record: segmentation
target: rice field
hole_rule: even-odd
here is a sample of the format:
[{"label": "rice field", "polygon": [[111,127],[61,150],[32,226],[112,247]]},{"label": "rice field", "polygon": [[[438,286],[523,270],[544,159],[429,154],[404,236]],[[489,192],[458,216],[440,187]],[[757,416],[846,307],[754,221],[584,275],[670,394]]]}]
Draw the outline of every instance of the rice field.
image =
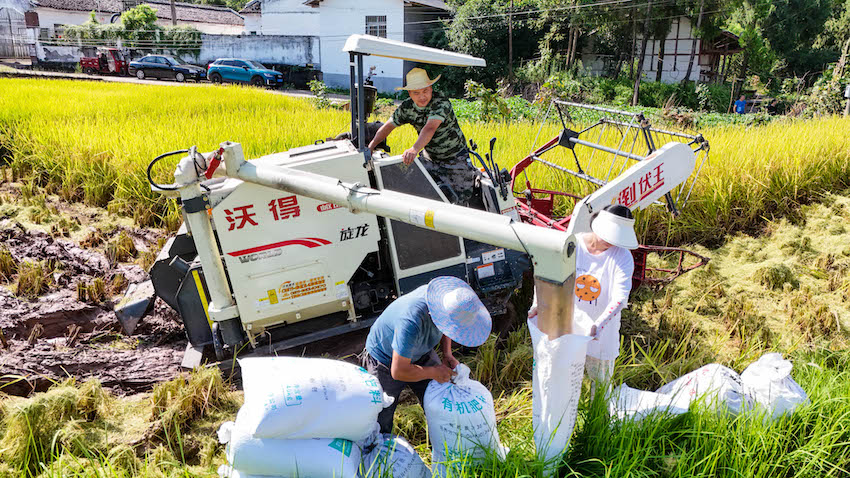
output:
[{"label": "rice field", "polygon": [[[584,394],[572,443],[560,477],[842,477],[850,474],[850,228],[850,119],[826,118],[807,121],[781,121],[750,129],[727,127],[700,131],[711,143],[711,161],[695,188],[691,204],[675,223],[656,209],[640,216],[641,233],[646,243],[685,244],[713,260],[708,267],[686,275],[663,290],[637,290],[623,316],[621,352],[614,380],[649,391],[706,363],[719,362],[739,372],[765,352],[779,351],[794,362],[793,376],[808,393],[812,403],[772,423],[752,413],[734,417],[695,406],[690,413],[671,419],[656,415],[640,422],[619,422],[609,417],[606,405]],[[179,223],[176,207],[150,192],[143,170],[156,154],[195,145],[207,152],[224,140],[240,142],[250,158],[333,137],[347,128],[347,112],[314,109],[309,101],[241,87],[178,87],[43,80],[0,79],[0,159],[32,195],[45,192],[133,218],[139,224],[175,228]],[[243,399],[215,371],[205,370],[158,385],[152,393],[117,398],[93,382],[65,382],[29,399],[0,398],[0,477],[130,477],[214,476],[225,455],[215,439],[216,426],[234,416]],[[512,451],[504,463],[495,461],[469,466],[464,476],[499,477],[541,476],[543,465],[535,460],[531,426],[531,348],[527,328],[520,328],[501,343],[494,337],[463,360],[495,395],[500,437]],[[496,160],[508,168],[532,150],[539,125],[528,123],[463,123],[464,133],[481,145],[497,136]],[[396,431],[410,440],[424,458],[430,456],[422,408],[407,404],[396,413]],[[586,192],[580,185],[535,167],[529,178],[538,187]],[[396,153],[414,141],[413,130],[405,127],[391,136],[390,145]],[[559,125],[544,124],[538,144],[558,133]],[[573,158],[559,151],[549,158],[568,164]],[[588,166],[604,175],[607,162]],[[163,167],[158,178],[167,181],[171,171]],[[616,136],[601,138],[610,145]],[[0,277],[5,273],[0,253]]]},{"label": "rice field", "polygon": [[[140,225],[163,225],[172,229],[180,223],[176,207],[150,191],[144,173],[148,162],[160,153],[194,146],[208,152],[225,140],[241,142],[247,157],[255,157],[326,139],[348,129],[347,111],[314,109],[308,101],[240,87],[173,87],[51,80],[0,79],[0,155],[11,161],[19,175],[32,175],[38,185],[69,200],[107,207],[113,212],[133,216]],[[779,121],[760,128],[723,127],[700,131],[711,143],[711,162],[695,186],[691,204],[678,221],[668,224],[667,214],[648,213],[641,223],[642,238],[649,243],[674,244],[693,242],[719,244],[728,232],[756,232],[764,218],[783,217],[824,191],[842,190],[850,185],[850,119],[825,118],[811,121]],[[557,124],[505,123],[468,123],[461,124],[467,137],[482,145],[497,136],[496,157],[503,167],[511,167],[541,143],[559,133]],[[563,177],[546,174],[539,168],[532,172],[531,181],[539,187],[587,192],[585,187]],[[416,140],[413,129],[404,127],[391,136],[389,144],[397,153]],[[600,161],[586,166],[589,171],[605,173],[610,165]],[[556,162],[572,161],[565,150],[547,157]],[[158,175],[166,182],[171,172],[164,164]],[[600,140],[610,145],[619,138],[611,135]]]}]

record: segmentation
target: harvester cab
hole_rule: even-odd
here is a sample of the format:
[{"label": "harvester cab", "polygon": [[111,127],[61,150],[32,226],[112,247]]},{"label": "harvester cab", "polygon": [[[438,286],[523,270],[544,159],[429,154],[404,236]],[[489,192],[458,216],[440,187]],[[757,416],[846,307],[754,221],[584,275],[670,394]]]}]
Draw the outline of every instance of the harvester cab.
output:
[{"label": "harvester cab", "polygon": [[[249,344],[252,354],[268,354],[368,327],[394,298],[409,292],[438,276],[456,276],[472,285],[494,316],[505,313],[509,298],[530,266],[529,256],[522,246],[514,249],[436,229],[435,208],[426,206],[428,201],[448,206],[454,193],[448,185],[437,184],[418,159],[408,167],[399,156],[368,152],[365,135],[351,134],[359,139],[357,147],[347,140],[321,142],[270,155],[245,163],[278,174],[305,173],[329,178],[324,186],[341,187],[346,196],[361,193],[366,201],[395,196],[404,209],[403,218],[380,217],[351,206],[348,200],[329,200],[302,186],[281,192],[281,185],[231,176],[237,169],[221,163],[233,146],[203,155],[190,148],[173,154],[190,153],[179,164],[172,187],[151,184],[157,192],[180,198],[185,224],[164,246],[150,272],[155,293],[180,313],[190,342],[183,366],[196,366],[211,349],[219,361]],[[364,57],[373,55],[425,63],[458,66],[485,66],[483,59],[366,35],[353,35],[343,48],[351,57],[351,131],[365,131],[366,114],[363,70]],[[516,201],[508,189],[509,174],[495,163],[492,140],[485,160],[470,146],[483,167],[480,192],[487,212],[503,217],[506,224],[519,221]],[[485,212],[462,208],[471,215]],[[134,324],[125,320],[125,331]]]}]

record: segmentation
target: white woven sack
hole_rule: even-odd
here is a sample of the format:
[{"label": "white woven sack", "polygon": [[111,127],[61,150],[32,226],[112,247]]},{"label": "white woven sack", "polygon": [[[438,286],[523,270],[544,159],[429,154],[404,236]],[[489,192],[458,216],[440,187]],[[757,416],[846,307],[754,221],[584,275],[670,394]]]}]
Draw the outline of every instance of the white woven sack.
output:
[{"label": "white woven sack", "polygon": [[431,478],[431,472],[411,445],[403,438],[389,434],[384,434],[379,441],[369,453],[364,456],[361,478]]},{"label": "white woven sack", "polygon": [[226,453],[228,464],[243,476],[248,475],[257,475],[280,476],[290,478],[356,478],[361,464],[361,452],[359,447],[349,440],[321,438],[295,440],[253,437],[239,423],[227,422],[221,426],[218,433],[220,442],[227,444]]},{"label": "white woven sack", "polygon": [[792,363],[782,358],[781,354],[775,353],[768,353],[742,371],[741,378],[745,393],[758,405],[767,409],[770,416],[776,418],[786,413],[791,412],[798,406],[809,401],[806,393],[798,383],[791,377]]},{"label": "white woven sack", "polygon": [[505,458],[506,452],[500,443],[496,425],[496,419],[492,395],[485,386],[469,377],[470,371],[469,367],[460,363],[455,370],[457,374],[453,381],[442,384],[432,380],[426,389],[423,406],[425,413],[432,450],[432,470],[435,476],[445,476],[445,465],[455,461],[461,462],[468,458],[477,459],[486,457],[489,450],[494,450],[501,460]]},{"label": "white woven sack", "polygon": [[653,392],[634,389],[622,384],[611,392],[609,403],[609,413],[619,419],[628,419],[639,420],[651,414],[656,413],[671,415],[685,414],[689,409],[676,406],[672,396]]},{"label": "white woven sack", "polygon": [[367,437],[374,425],[381,410],[392,403],[392,398],[384,394],[377,379],[361,367],[341,361],[325,359],[284,357],[240,359],[245,401],[239,413],[240,426],[257,438],[299,439],[331,437],[359,441]]},{"label": "white woven sack", "polygon": [[719,409],[724,408],[736,415],[751,406],[751,401],[744,391],[740,376],[734,371],[724,366],[717,364],[708,364],[673,381],[659,388],[655,393],[671,395],[674,406],[687,409],[693,401],[702,398],[708,407]]},{"label": "white woven sack", "polygon": [[534,361],[532,391],[533,398],[532,421],[538,458],[547,464],[545,471],[546,476],[552,475],[561,456],[567,449],[576,420],[586,357],[587,345],[592,339],[586,336],[570,334],[552,340],[537,328],[537,317],[528,320],[534,353]]},{"label": "white woven sack", "polygon": [[257,475],[247,474],[235,469],[228,465],[221,465],[217,471],[220,478],[277,478],[272,476],[266,475]]}]

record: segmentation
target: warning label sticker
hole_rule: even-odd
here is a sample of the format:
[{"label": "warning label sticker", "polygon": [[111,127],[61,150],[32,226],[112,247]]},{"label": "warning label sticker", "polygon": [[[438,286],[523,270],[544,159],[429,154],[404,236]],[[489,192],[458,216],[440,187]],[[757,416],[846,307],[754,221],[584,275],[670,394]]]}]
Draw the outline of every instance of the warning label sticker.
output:
[{"label": "warning label sticker", "polygon": [[282,284],[278,290],[279,295],[278,299],[282,301],[294,299],[305,296],[326,291],[327,287],[324,276],[320,276],[309,279],[295,282],[289,281]]}]

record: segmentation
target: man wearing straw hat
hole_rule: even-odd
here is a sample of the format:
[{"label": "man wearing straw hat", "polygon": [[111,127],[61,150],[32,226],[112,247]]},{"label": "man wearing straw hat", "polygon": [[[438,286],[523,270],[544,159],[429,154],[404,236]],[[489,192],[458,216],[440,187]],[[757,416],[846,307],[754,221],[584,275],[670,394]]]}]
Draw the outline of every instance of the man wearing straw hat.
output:
[{"label": "man wearing straw hat", "polygon": [[[441,383],[449,382],[454,374],[453,370],[458,364],[451,351],[452,341],[468,347],[477,347],[485,342],[491,332],[491,318],[486,308],[468,284],[455,277],[441,276],[399,298],[387,307],[371,327],[362,359],[363,365],[370,373],[378,378],[384,392],[395,399],[392,405],[379,413],[378,420],[382,433],[392,433],[394,414],[401,392],[409,386],[422,404],[429,381],[435,380]],[[443,358],[439,359],[433,348],[440,343]]]},{"label": "man wearing straw hat", "polygon": [[431,80],[426,71],[420,68],[414,68],[406,76],[406,87],[396,89],[409,91],[410,97],[397,108],[391,119],[381,127],[368,146],[372,151],[397,127],[408,123],[415,128],[418,134],[416,142],[402,154],[404,163],[410,165],[421,152],[428,160],[421,162],[437,183],[443,183],[451,187],[456,196],[447,193],[449,201],[456,204],[467,205],[472,196],[475,179],[479,173],[470,162],[465,138],[449,100],[442,95],[433,91],[432,85],[438,81],[441,75]]}]

